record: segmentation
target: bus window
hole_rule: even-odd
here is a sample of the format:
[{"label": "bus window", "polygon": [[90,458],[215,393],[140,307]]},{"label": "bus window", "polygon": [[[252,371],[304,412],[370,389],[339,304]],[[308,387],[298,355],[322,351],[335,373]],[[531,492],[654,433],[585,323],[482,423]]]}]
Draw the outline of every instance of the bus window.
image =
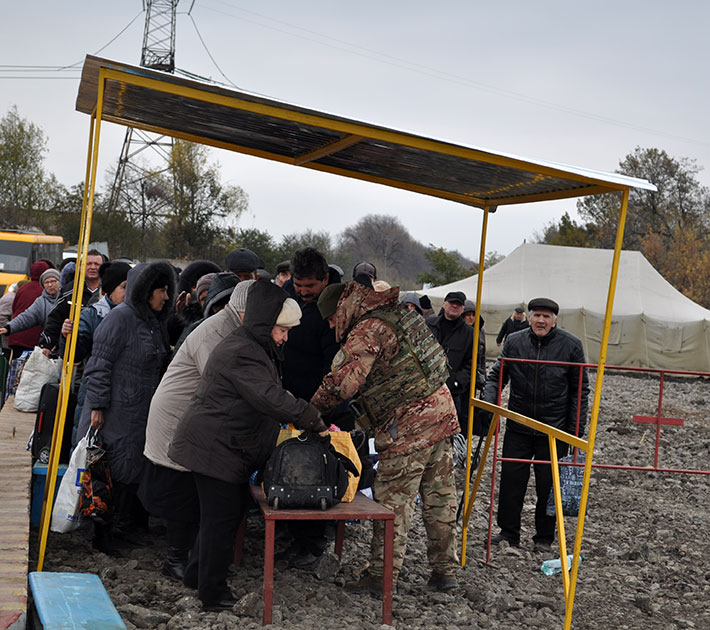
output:
[{"label": "bus window", "polygon": [[0,272],[5,273],[28,274],[30,265],[30,256],[32,248],[32,243],[28,242],[8,241],[0,240]]},{"label": "bus window", "polygon": [[52,261],[56,266],[60,264],[62,260],[62,256],[63,248],[62,244],[56,243],[35,243],[32,247],[32,263],[33,263],[41,259]]}]

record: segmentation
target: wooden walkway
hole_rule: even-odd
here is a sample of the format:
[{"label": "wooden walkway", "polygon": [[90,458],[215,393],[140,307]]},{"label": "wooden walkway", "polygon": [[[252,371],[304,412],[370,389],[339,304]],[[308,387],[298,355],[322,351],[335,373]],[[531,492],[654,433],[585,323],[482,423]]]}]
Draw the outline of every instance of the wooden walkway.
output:
[{"label": "wooden walkway", "polygon": [[32,478],[32,468],[31,453],[26,450],[26,443],[34,427],[35,414],[18,412],[12,406],[13,399],[9,398],[0,412],[0,558],[0,630],[8,629],[19,630],[25,628],[27,601],[27,583],[29,540],[30,490]]}]

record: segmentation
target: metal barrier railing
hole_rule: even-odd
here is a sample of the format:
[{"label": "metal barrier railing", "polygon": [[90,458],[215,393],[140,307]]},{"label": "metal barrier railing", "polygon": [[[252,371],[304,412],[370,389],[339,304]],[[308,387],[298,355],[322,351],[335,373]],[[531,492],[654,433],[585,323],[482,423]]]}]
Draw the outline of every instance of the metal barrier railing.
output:
[{"label": "metal barrier railing", "polygon": [[[615,371],[654,374],[659,375],[659,386],[658,401],[655,416],[634,414],[631,421],[635,423],[652,424],[656,425],[653,466],[622,464],[610,464],[592,463],[591,468],[665,473],[710,475],[710,469],[666,468],[659,466],[661,426],[683,426],[684,418],[663,417],[663,398],[666,375],[710,378],[710,373],[704,372],[639,367],[606,365],[605,369]],[[490,564],[491,541],[497,470],[499,462],[513,462],[533,464],[552,464],[551,460],[542,460],[511,458],[506,458],[498,455],[498,445],[500,429],[499,424],[495,430],[492,460],[490,501],[488,519],[488,533],[485,564]],[[579,369],[579,375],[577,389],[577,413],[575,435],[579,435],[580,417],[580,407],[582,391],[582,376],[584,368],[597,369],[597,364],[585,363],[585,364],[565,362],[507,358],[501,358],[501,367],[499,376],[497,404],[500,408],[503,385],[504,362],[511,362],[564,366]],[[584,467],[586,463],[577,461],[576,451],[572,462],[559,462],[558,466],[573,466]]]}]

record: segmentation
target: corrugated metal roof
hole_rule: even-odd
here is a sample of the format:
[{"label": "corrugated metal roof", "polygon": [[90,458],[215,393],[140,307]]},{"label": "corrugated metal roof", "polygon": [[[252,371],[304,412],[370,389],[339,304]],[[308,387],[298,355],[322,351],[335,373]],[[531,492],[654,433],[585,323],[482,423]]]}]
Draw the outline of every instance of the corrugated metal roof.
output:
[{"label": "corrugated metal roof", "polygon": [[298,166],[378,183],[481,207],[567,198],[622,190],[633,187],[655,191],[655,186],[644,180],[503,154],[424,137],[215,86],[140,67],[88,56],[84,65],[76,105],[77,110],[89,114],[97,111],[100,72],[104,77],[101,119]]}]

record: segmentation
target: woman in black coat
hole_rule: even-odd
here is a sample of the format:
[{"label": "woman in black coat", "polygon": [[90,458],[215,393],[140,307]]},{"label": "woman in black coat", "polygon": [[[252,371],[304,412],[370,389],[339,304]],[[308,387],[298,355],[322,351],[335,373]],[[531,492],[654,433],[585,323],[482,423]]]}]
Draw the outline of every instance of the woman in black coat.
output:
[{"label": "woman in black coat", "polygon": [[[172,309],[176,282],[172,266],[165,262],[142,263],[128,272],[125,301],[109,312],[96,329],[91,356],[85,370],[86,396],[77,435],[83,437],[90,426],[100,430],[101,443],[106,450],[114,488],[114,500],[117,508],[116,533],[128,539],[135,538],[132,530],[136,525],[147,528],[147,514],[140,505],[136,496],[145,461],[143,454],[147,419],[151,399],[165,369],[169,355],[169,345],[165,322]],[[94,547],[101,551],[114,553],[111,528],[99,525],[95,528]]]},{"label": "woman in black coat", "polygon": [[236,602],[226,582],[228,568],[232,558],[235,536],[246,507],[250,475],[265,463],[275,446],[281,423],[293,422],[299,428],[321,432],[327,430],[317,410],[304,400],[297,399],[282,387],[278,366],[282,344],[287,340],[289,329],[300,322],[301,309],[279,286],[260,279],[249,289],[243,325],[231,333],[216,346],[207,362],[196,393],[179,424],[168,452],[171,459],[193,472],[200,500],[200,530],[184,574],[184,585],[197,589],[205,610],[230,609]]}]

